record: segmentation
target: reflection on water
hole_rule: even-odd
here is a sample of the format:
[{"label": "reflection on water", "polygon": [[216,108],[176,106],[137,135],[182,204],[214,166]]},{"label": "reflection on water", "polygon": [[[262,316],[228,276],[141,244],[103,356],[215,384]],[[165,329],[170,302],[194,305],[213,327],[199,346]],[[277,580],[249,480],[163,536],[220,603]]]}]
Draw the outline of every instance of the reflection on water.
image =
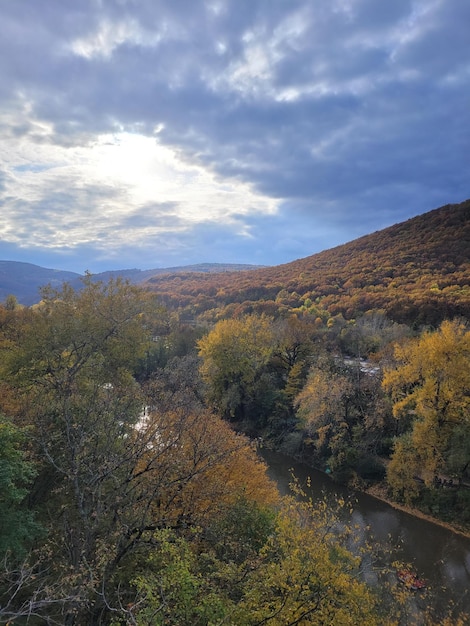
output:
[{"label": "reflection on water", "polygon": [[[281,493],[288,494],[292,470],[305,491],[313,500],[321,498],[325,495],[338,499],[354,496],[352,515],[344,510],[343,515],[350,517],[344,520],[357,528],[356,536],[364,543],[370,538],[391,552],[387,556],[389,564],[396,559],[413,564],[416,571],[428,581],[430,590],[430,603],[437,608],[453,603],[459,610],[470,616],[470,539],[452,532],[445,528],[395,509],[386,503],[365,494],[355,493],[335,483],[326,475],[295,462],[281,454],[262,449],[261,454],[268,465],[270,477],[275,480]],[[370,583],[374,581],[374,574],[372,568],[367,577]]]}]

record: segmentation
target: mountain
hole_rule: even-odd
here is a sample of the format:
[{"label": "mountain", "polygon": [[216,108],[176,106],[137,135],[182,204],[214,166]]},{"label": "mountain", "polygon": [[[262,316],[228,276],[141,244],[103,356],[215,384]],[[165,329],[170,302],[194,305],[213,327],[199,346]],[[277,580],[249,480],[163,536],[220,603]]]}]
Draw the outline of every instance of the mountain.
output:
[{"label": "mountain", "polygon": [[236,272],[243,271],[250,271],[264,267],[259,265],[239,264],[207,263],[197,264],[145,270],[136,269],[114,270],[102,272],[94,275],[95,279],[105,282],[111,278],[121,277],[134,284],[140,284],[152,277],[160,275],[175,274],[180,272],[187,273],[220,273],[230,271]]},{"label": "mountain", "polygon": [[72,272],[44,268],[30,263],[17,262],[0,260],[0,301],[4,301],[7,296],[14,295],[20,304],[30,305],[39,301],[40,297],[39,291],[40,287],[49,284],[55,287],[59,287],[63,282],[72,282],[78,278],[79,274]]},{"label": "mountain", "polygon": [[164,302],[170,306],[190,309],[198,314],[210,310],[216,312],[212,318],[253,311],[277,314],[294,309],[315,313],[316,309],[326,310],[332,316],[340,314],[346,319],[353,319],[367,310],[380,309],[396,321],[412,324],[437,324],[443,319],[460,315],[470,318],[470,200],[458,204],[445,206],[334,248],[290,263],[247,272],[207,275],[178,273],[152,277],[145,284],[148,288],[158,292]]},{"label": "mountain", "polygon": [[[80,288],[82,275],[73,272],[44,268],[33,264],[2,260],[0,264],[0,302],[10,295],[14,295],[20,304],[27,305],[32,305],[40,300],[40,288],[49,284],[54,287],[60,287],[64,282],[68,282],[75,288]],[[94,274],[92,279],[106,282],[111,278],[121,277],[134,284],[143,283],[152,276],[171,273],[184,272],[216,273],[230,271],[246,271],[262,267],[257,265],[208,263],[199,264],[166,268],[160,268],[147,270],[131,269],[115,270]]]}]

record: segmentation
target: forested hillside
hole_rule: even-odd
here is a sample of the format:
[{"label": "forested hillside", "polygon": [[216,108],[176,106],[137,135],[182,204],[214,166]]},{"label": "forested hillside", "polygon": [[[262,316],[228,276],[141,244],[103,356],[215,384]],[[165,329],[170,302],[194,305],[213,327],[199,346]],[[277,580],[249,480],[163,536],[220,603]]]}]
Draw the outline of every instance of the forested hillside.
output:
[{"label": "forested hillside", "polygon": [[59,286],[65,281],[75,281],[79,276],[77,273],[44,268],[30,263],[15,262],[0,260],[0,300],[3,301],[11,295],[19,302],[26,305],[31,305],[39,300],[39,288],[49,283],[54,286]]},{"label": "forested hillside", "polygon": [[470,317],[470,199],[458,205],[448,205],[338,247],[283,265],[237,274],[207,275],[180,273],[168,276],[154,276],[146,283],[146,287],[157,292],[162,300],[173,307],[178,307],[196,315],[209,311],[207,319],[253,311],[277,314],[287,310],[302,308],[313,313],[318,309],[320,317],[341,315],[346,319],[352,319],[369,310],[384,310],[388,317],[398,322],[416,325],[423,324],[438,325],[443,319],[459,315]]}]

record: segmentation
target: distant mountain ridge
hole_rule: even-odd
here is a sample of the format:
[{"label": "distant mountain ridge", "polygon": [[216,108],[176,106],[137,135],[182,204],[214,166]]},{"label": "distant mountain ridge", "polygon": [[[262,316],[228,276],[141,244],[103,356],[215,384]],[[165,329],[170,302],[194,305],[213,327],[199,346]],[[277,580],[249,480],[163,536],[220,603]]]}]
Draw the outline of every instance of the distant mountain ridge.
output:
[{"label": "distant mountain ridge", "polygon": [[40,287],[49,284],[55,287],[59,287],[64,282],[71,282],[79,278],[80,275],[73,272],[44,268],[33,264],[13,261],[0,260],[0,301],[4,301],[7,296],[14,295],[20,304],[30,305],[39,301],[40,297],[39,292]]},{"label": "distant mountain ridge", "polygon": [[[65,281],[75,287],[79,287],[82,274],[62,270],[45,268],[34,264],[14,261],[0,260],[0,302],[10,295],[14,295],[20,304],[29,306],[40,301],[40,288],[49,284],[54,287],[60,287]],[[151,277],[163,274],[181,272],[190,272],[213,273],[232,271],[249,271],[263,267],[258,265],[211,263],[202,263],[190,265],[165,268],[159,268],[146,270],[134,269],[112,270],[93,274],[94,279],[106,282],[111,278],[122,277],[134,284],[143,283]]]},{"label": "distant mountain ridge", "polygon": [[437,324],[443,319],[461,315],[470,319],[470,199],[459,204],[447,205],[334,248],[285,264],[232,275],[182,277],[177,275],[155,276],[149,279],[145,286],[157,292],[168,306],[192,309],[201,312],[215,310],[218,318],[254,311],[275,315],[290,311],[315,313],[315,306],[325,310],[332,316],[341,314],[345,319],[352,319],[369,310],[382,310],[394,321],[415,324]]}]

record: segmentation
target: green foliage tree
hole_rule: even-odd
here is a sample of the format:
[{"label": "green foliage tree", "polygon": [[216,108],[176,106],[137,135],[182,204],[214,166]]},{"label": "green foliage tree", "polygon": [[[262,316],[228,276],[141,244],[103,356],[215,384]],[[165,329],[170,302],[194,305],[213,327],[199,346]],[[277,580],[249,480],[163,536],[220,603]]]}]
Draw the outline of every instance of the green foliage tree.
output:
[{"label": "green foliage tree", "polygon": [[[10,408],[17,418],[29,426],[37,476],[30,496],[48,533],[37,549],[43,573],[29,576],[27,590],[19,571],[16,586],[35,599],[29,609],[42,616],[49,606],[48,618],[67,624],[108,624],[112,614],[126,615],[123,602],[129,600],[130,579],[152,549],[154,533],[165,528],[181,533],[191,524],[207,525],[216,507],[218,511],[244,491],[249,498],[273,501],[274,488],[266,480],[265,471],[246,439],[233,433],[228,425],[205,410],[195,394],[189,403],[183,389],[189,380],[180,367],[144,389],[137,384],[134,374],[153,337],[153,306],[144,293],[121,280],[99,285],[87,277],[83,289],[77,292],[66,285],[60,290],[45,289],[41,305],[2,344],[2,377],[18,399]],[[18,616],[25,606],[18,593]]]},{"label": "green foliage tree", "polygon": [[30,427],[38,474],[31,497],[49,531],[48,546],[54,545],[55,556],[48,569],[53,580],[61,577],[64,596],[75,597],[66,614],[69,621],[87,604],[97,585],[110,575],[105,572],[111,560],[104,557],[108,553],[115,557],[122,549],[123,536],[118,531],[119,486],[123,487],[132,476],[136,450],[130,444],[144,402],[132,375],[133,369],[149,342],[147,300],[139,290],[119,280],[103,285],[85,277],[83,290],[76,291],[66,284],[61,290],[44,288],[42,302],[28,321],[21,326],[16,341],[9,344],[3,352],[3,375],[19,397],[18,418]]},{"label": "green foliage tree", "polygon": [[[154,537],[155,547],[148,559],[144,573],[133,580],[136,591],[136,599],[126,607],[129,615],[137,626],[178,626],[194,624],[205,625],[223,623],[227,614],[230,610],[230,600],[214,586],[211,578],[200,570],[197,555],[191,549],[191,545],[186,539],[176,536],[174,532],[166,530],[156,533]],[[114,622],[115,626],[122,622]]]},{"label": "green foliage tree", "polygon": [[31,543],[32,539],[38,534],[39,528],[33,517],[33,513],[28,508],[25,503],[35,472],[34,464],[26,458],[23,448],[26,433],[4,417],[0,415],[0,561],[8,560],[15,562],[24,556]]},{"label": "green foliage tree", "polygon": [[355,557],[343,546],[337,522],[325,503],[315,506],[308,502],[299,503],[286,497],[276,517],[264,518],[262,513],[238,501],[230,513],[229,527],[236,531],[230,537],[230,550],[221,550],[219,542],[211,543],[210,539],[198,540],[195,528],[193,538],[178,539],[167,534],[157,536],[157,547],[152,556],[148,573],[135,579],[137,592],[133,606],[135,623],[139,626],[158,624],[199,624],[206,626],[213,624],[226,624],[234,626],[258,626],[269,623],[278,626],[290,624],[364,624],[377,625],[381,623],[376,599],[360,579],[360,559]]}]

